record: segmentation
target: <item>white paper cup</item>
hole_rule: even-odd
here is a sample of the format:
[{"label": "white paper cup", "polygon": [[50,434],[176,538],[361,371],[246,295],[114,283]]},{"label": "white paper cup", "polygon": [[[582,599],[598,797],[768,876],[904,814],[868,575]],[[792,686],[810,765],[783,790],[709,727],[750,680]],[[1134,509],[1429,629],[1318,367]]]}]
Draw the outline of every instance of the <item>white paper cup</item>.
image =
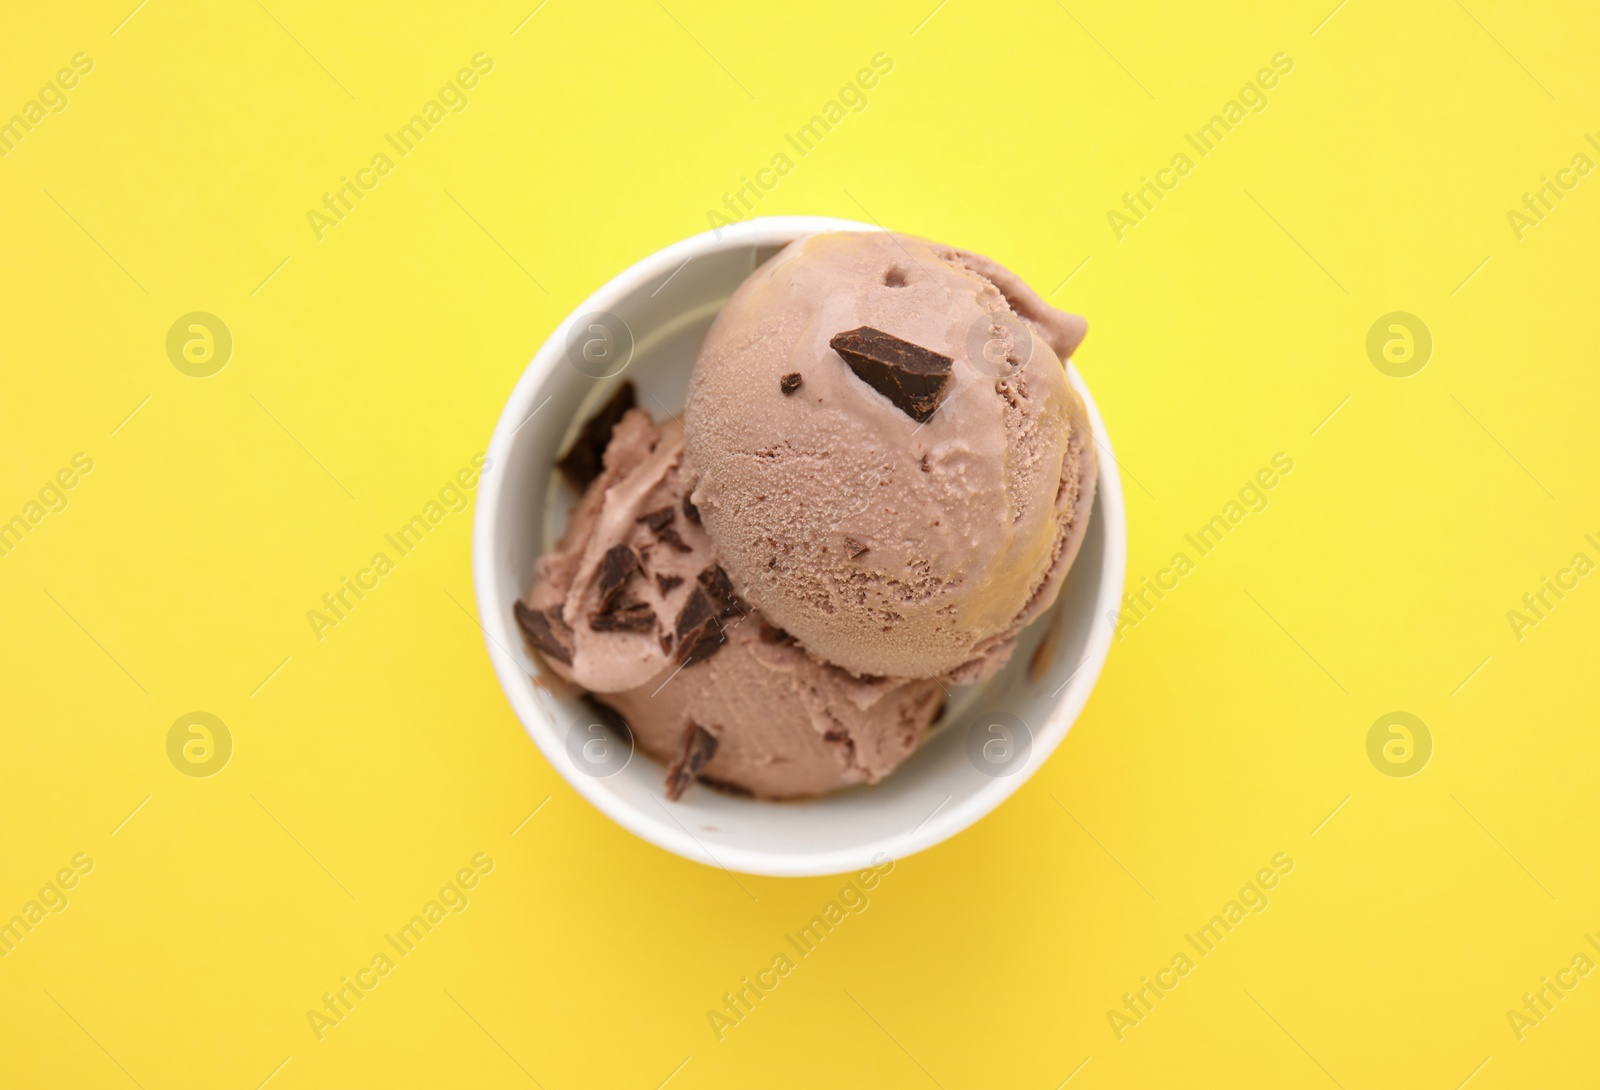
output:
[{"label": "white paper cup", "polygon": [[[660,417],[681,411],[693,362],[706,330],[729,296],[750,272],[787,242],[820,231],[877,230],[866,224],[818,217],[773,217],[748,220],[672,244],[617,275],[570,314],[537,352],[511,394],[489,446],[474,525],[473,560],[477,605],[493,667],[516,714],[547,760],[590,802],[633,834],[688,859],[737,871],[776,876],[833,875],[908,855],[943,841],[977,821],[1017,789],[1054,751],[1085,704],[1108,652],[1125,575],[1126,543],[1123,497],[1105,425],[1079,375],[1069,366],[1070,381],[1084,400],[1100,452],[1097,490],[1088,533],[1055,607],[1026,631],[1007,669],[985,684],[954,689],[947,711],[918,752],[881,784],[802,802],[765,802],[693,786],[677,803],[665,800],[663,766],[605,732],[585,704],[556,694],[537,681],[544,672],[516,625],[511,605],[529,589],[533,562],[559,535],[571,497],[554,475],[553,463],[590,413],[626,378],[635,381],[641,406]],[[1047,632],[1054,646],[1041,655],[1042,674],[1031,680],[1030,662]]]}]

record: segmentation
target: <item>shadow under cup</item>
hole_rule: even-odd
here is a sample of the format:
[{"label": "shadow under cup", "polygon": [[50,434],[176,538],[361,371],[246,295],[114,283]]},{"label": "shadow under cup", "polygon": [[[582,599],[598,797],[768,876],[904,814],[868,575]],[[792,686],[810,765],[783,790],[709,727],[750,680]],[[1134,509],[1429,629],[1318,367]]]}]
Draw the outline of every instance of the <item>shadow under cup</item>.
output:
[{"label": "shadow under cup", "polygon": [[1069,366],[1069,377],[1085,403],[1099,448],[1097,491],[1088,532],[1055,606],[1026,630],[1007,668],[985,684],[954,687],[944,714],[920,749],[883,783],[806,801],[773,803],[693,787],[678,803],[665,801],[663,767],[606,727],[587,703],[564,696],[523,641],[511,605],[529,589],[533,562],[559,538],[573,495],[552,468],[588,416],[624,381],[634,381],[640,406],[659,418],[681,413],[692,366],[705,332],[727,299],[749,273],[793,239],[819,231],[876,230],[868,224],[813,217],[775,217],[750,220],[678,242],[626,270],[585,301],[553,332],[519,380],[491,439],[475,517],[473,558],[478,610],[495,671],[517,715],[543,754],[580,794],[634,834],[689,859],[734,870],[769,875],[832,875],[903,857],[957,833],[997,806],[1048,758],[1086,702],[1108,651],[1124,579],[1126,547],[1122,495],[1103,422],[1079,375]]}]

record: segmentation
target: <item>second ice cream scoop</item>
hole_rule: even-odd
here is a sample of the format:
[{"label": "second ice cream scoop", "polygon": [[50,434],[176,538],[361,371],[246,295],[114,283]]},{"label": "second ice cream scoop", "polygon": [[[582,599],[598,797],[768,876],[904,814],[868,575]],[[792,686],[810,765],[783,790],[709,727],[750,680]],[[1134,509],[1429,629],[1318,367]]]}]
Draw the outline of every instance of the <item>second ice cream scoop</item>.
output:
[{"label": "second ice cream scoop", "polygon": [[1084,335],[1084,320],[1052,308],[1011,273],[984,257],[908,236],[865,232],[813,235],[788,246],[740,285],[709,331],[692,377],[685,417],[689,458],[701,475],[692,497],[739,593],[819,658],[858,675],[978,680],[1004,664],[1022,627],[1052,603],[1081,542],[1093,496],[1094,448],[1083,407],[1069,385],[1063,363]]},{"label": "second ice cream scoop", "polygon": [[880,780],[911,755],[943,705],[944,693],[936,681],[855,677],[814,657],[731,594],[714,548],[692,506],[684,504],[695,474],[684,458],[683,428],[674,420],[657,426],[643,409],[602,416],[589,465],[597,472],[570,514],[565,535],[535,564],[533,586],[514,611],[522,631],[556,677],[590,694],[628,729],[641,748],[670,766],[667,796],[676,799],[696,778],[768,799],[804,797]]}]

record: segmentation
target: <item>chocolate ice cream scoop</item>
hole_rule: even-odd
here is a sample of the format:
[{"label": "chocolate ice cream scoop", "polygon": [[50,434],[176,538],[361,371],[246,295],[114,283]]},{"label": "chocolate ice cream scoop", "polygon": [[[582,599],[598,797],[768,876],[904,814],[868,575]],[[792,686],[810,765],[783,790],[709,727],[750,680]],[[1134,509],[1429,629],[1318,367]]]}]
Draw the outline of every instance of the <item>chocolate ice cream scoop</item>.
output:
[{"label": "chocolate ice cream scoop", "polygon": [[792,243],[750,276],[733,295],[709,331],[694,370],[684,417],[688,459],[700,475],[691,498],[738,593],[818,658],[858,675],[972,681],[990,675],[1008,658],[1020,629],[1052,604],[1082,540],[1093,497],[1095,454],[1086,416],[1062,364],[1084,336],[1084,321],[1051,307],[1011,273],[986,258],[909,236],[863,232],[814,235]]},{"label": "chocolate ice cream scoop", "polygon": [[912,754],[943,703],[943,689],[934,681],[857,677],[813,657],[739,597],[688,497],[695,473],[684,457],[683,427],[671,420],[657,426],[643,409],[631,409],[615,423],[581,500],[572,510],[562,540],[536,562],[532,588],[514,607],[518,623],[551,672],[621,715],[641,748],[666,765],[667,796],[676,800],[697,778],[766,798],[794,798],[880,780]]}]

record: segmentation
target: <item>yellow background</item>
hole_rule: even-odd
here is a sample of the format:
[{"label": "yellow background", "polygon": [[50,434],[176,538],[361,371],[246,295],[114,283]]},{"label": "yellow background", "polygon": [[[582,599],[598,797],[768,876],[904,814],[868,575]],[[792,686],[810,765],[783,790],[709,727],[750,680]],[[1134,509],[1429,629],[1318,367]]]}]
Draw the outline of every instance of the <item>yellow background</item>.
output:
[{"label": "yellow background", "polygon": [[[95,68],[0,164],[0,519],[14,516],[80,451],[95,467],[0,565],[4,754],[0,783],[0,919],[18,912],[80,851],[95,868],[0,964],[0,1081],[9,1086],[292,1087],[435,1085],[583,1087],[944,1086],[1524,1087],[1593,1079],[1600,976],[1589,976],[1519,1041],[1505,1015],[1600,932],[1594,711],[1600,577],[1590,575],[1519,641],[1505,615],[1600,533],[1594,435],[1600,175],[1586,179],[1519,241],[1505,215],[1600,131],[1600,16],[1591,5],[1488,0],[1230,5],[1226,11],[1096,0],[806,5],[788,12],[694,0],[466,5],[207,3],[11,5],[0,28],[0,119],[16,111],[79,51]],[[1296,462],[1270,499],[1116,645],[1092,701],[1056,756],[994,816],[887,874],[871,900],[720,1042],[705,1015],[835,894],[842,880],[734,879],[637,841],[579,799],[534,749],[501,697],[471,614],[470,512],[455,513],[320,642],[304,616],[479,451],[527,359],[572,306],[625,265],[689,233],[880,51],[894,70],[757,208],[875,220],[997,257],[1091,322],[1079,360],[1115,440],[1129,502],[1130,582],[1154,573],[1278,451]],[[479,851],[495,861],[470,901],[319,1042],[305,1015]],[[1118,1041],[1106,1016],[1279,851],[1296,862],[1261,911]],[[439,129],[319,242],[305,216],[479,51],[495,66]],[[1295,65],[1254,113],[1119,242],[1105,216],[1280,51]],[[1392,710],[1419,715],[1434,738],[1432,762],[1410,779],[1385,775],[1366,757],[1367,728]],[[167,329],[192,310],[218,315],[236,342],[225,370],[195,380],[166,358]],[[222,718],[236,747],[220,775],[182,776],[165,751],[170,725],[197,709]],[[1388,378],[1367,359],[1367,330],[1392,310],[1421,317],[1436,347],[1416,377]]]}]

